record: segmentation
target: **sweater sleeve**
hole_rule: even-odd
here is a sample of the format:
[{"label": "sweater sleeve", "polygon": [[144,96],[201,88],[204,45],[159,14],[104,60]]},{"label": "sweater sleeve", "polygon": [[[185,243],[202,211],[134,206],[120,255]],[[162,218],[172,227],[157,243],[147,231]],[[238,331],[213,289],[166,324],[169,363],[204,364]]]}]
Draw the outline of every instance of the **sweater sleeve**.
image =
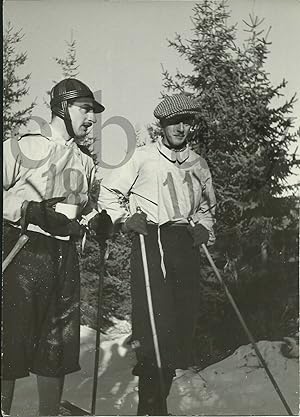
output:
[{"label": "sweater sleeve", "polygon": [[24,199],[18,196],[16,196],[13,190],[13,187],[17,182],[20,177],[21,159],[20,154],[14,155],[12,151],[12,140],[8,138],[3,144],[3,218],[11,222],[16,222],[20,219],[21,215],[21,207]]},{"label": "sweater sleeve", "polygon": [[88,161],[86,172],[88,184],[88,199],[81,213],[82,219],[84,219],[83,224],[87,224],[89,220],[95,216],[98,212],[96,209],[97,209],[96,198],[93,196],[94,188],[96,185],[96,168],[93,161]]},{"label": "sweater sleeve", "polygon": [[124,165],[118,168],[111,170],[103,176],[100,186],[100,190],[98,202],[98,209],[100,210],[105,209],[111,217],[113,222],[116,223],[124,222],[130,215],[129,210],[128,210],[124,201],[129,195],[130,191],[138,176],[138,163],[134,154],[133,157]]}]

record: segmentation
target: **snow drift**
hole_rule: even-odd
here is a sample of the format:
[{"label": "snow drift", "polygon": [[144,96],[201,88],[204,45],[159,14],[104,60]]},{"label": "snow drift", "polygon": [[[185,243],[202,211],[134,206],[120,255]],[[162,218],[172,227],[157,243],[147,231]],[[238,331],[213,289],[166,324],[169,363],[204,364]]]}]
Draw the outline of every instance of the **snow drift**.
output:
[{"label": "snow drift", "polygon": [[[199,372],[192,370],[178,371],[168,399],[168,411],[174,415],[287,415],[285,409],[264,370],[260,365],[256,356],[250,344],[239,348],[229,357],[218,363],[214,364]],[[137,378],[131,374],[131,369],[135,361],[135,356],[128,342],[130,334],[130,325],[126,322],[117,322],[115,327],[101,337],[101,344],[97,405],[97,415],[136,415],[138,394],[137,389]],[[63,398],[72,402],[85,409],[90,411],[94,361],[95,331],[82,325],[81,330],[81,370],[66,377],[64,393]],[[294,414],[298,415],[299,396],[298,391],[299,383],[298,358],[287,358],[281,354],[282,342],[259,341],[258,346],[271,371]],[[17,381],[14,401],[12,409],[12,416],[37,416],[38,399],[37,395],[36,380],[33,375]]]}]

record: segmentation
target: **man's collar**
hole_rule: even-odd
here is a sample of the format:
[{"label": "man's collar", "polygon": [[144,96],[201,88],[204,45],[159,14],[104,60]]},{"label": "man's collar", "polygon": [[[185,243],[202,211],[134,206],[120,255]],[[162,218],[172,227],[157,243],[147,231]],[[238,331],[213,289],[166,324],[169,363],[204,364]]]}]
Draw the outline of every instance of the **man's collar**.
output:
[{"label": "man's collar", "polygon": [[157,144],[157,145],[159,152],[172,162],[176,162],[176,161],[180,164],[181,164],[187,160],[189,156],[189,147],[187,144],[184,149],[179,150],[171,149],[167,147],[162,143],[162,139],[158,139]]},{"label": "man's collar", "polygon": [[51,131],[52,135],[48,137],[51,140],[62,145],[64,145],[68,147],[73,145],[74,141],[74,138],[70,138],[69,140],[66,140],[61,134],[54,126],[50,124]]}]

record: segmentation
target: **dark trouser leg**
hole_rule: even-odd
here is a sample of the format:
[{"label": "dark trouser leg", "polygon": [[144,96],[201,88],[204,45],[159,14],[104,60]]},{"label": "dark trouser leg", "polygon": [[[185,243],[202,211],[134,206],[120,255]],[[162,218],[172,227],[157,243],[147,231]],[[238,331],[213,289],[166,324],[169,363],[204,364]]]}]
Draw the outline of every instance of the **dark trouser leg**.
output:
[{"label": "dark trouser leg", "polygon": [[[161,240],[164,252],[164,261],[167,273],[164,278],[161,266],[161,256],[158,245],[158,231],[156,226],[149,227],[145,240],[149,270],[152,299],[157,335],[159,343],[161,361],[163,369],[175,369],[179,368],[186,369],[191,363],[192,341],[196,301],[196,290],[199,277],[199,255],[198,250],[192,247],[192,239],[185,227],[161,228]],[[164,415],[159,386],[159,376],[153,372],[155,360],[153,337],[149,316],[142,259],[138,238],[136,238],[133,243],[131,258],[131,277],[133,338],[139,342],[139,347],[136,351],[138,362],[132,374],[139,376],[139,398],[138,415]],[[172,382],[172,377],[170,374],[165,380],[166,392],[165,399],[167,398]]]},{"label": "dark trouser leg", "polygon": [[167,277],[170,283],[175,319],[175,325],[176,339],[175,344],[177,347],[177,361],[174,367],[178,369],[186,369],[193,364],[193,342],[194,326],[199,300],[198,301],[200,272],[201,267],[200,262],[199,249],[192,247],[192,243],[191,236],[186,228],[181,226],[162,229],[161,235],[164,250],[166,270],[171,272]]},{"label": "dark trouser leg", "polygon": [[50,282],[46,281],[46,285],[40,285],[36,291],[37,297],[36,308],[38,321],[36,330],[37,340],[35,352],[31,368],[32,372],[41,376],[58,378],[75,371],[79,370],[80,323],[80,312],[79,308],[80,290],[80,282],[77,255],[73,244],[66,242],[58,242],[56,245],[56,256],[54,266],[55,274]]},{"label": "dark trouser leg", "polygon": [[[2,405],[5,412],[9,411],[13,395],[14,380],[28,375],[30,370],[38,375],[38,385],[40,397],[40,415],[57,415],[59,402],[61,397],[64,375],[80,369],[78,362],[80,341],[79,326],[79,270],[75,245],[69,242],[63,242],[32,232],[28,232],[30,236],[29,242],[19,253],[6,271],[3,280],[3,328],[2,349],[3,353],[2,370]],[[6,241],[5,251],[8,252],[15,243],[18,237],[18,231],[12,230]]]},{"label": "dark trouser leg", "polygon": [[[3,358],[1,371],[3,380],[11,380],[24,377],[29,375],[29,370],[38,375],[53,377],[59,377],[79,369],[78,361],[79,357],[80,336],[79,331],[79,293],[80,289],[79,270],[76,249],[73,243],[58,241],[52,238],[28,231],[29,241],[18,254],[3,275],[3,307],[2,311],[3,329],[2,348]],[[6,233],[5,250],[4,257],[18,239],[18,230],[10,230]]]},{"label": "dark trouser leg", "polygon": [[139,376],[139,382],[138,386],[139,390],[139,401],[138,406],[137,415],[143,415],[160,416],[164,415],[164,407],[163,403],[167,398],[169,394],[173,378],[173,374],[169,373],[164,373],[164,398],[162,398],[159,377],[157,376],[153,376],[143,375]]}]

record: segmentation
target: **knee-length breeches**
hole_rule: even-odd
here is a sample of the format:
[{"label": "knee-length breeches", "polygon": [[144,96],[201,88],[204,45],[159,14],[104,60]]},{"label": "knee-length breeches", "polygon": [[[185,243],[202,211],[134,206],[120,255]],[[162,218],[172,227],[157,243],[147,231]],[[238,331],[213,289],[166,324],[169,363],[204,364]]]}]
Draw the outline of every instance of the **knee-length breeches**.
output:
[{"label": "knee-length breeches", "polygon": [[[3,278],[3,297],[2,320],[3,329],[2,348],[3,357],[2,364],[2,379],[14,379],[26,376],[31,372],[44,376],[58,377],[79,370],[80,328],[80,281],[78,259],[75,243],[71,241],[62,241],[33,232],[27,232],[29,240],[5,271]],[[8,226],[4,230],[4,258],[17,241],[19,230]]]}]

